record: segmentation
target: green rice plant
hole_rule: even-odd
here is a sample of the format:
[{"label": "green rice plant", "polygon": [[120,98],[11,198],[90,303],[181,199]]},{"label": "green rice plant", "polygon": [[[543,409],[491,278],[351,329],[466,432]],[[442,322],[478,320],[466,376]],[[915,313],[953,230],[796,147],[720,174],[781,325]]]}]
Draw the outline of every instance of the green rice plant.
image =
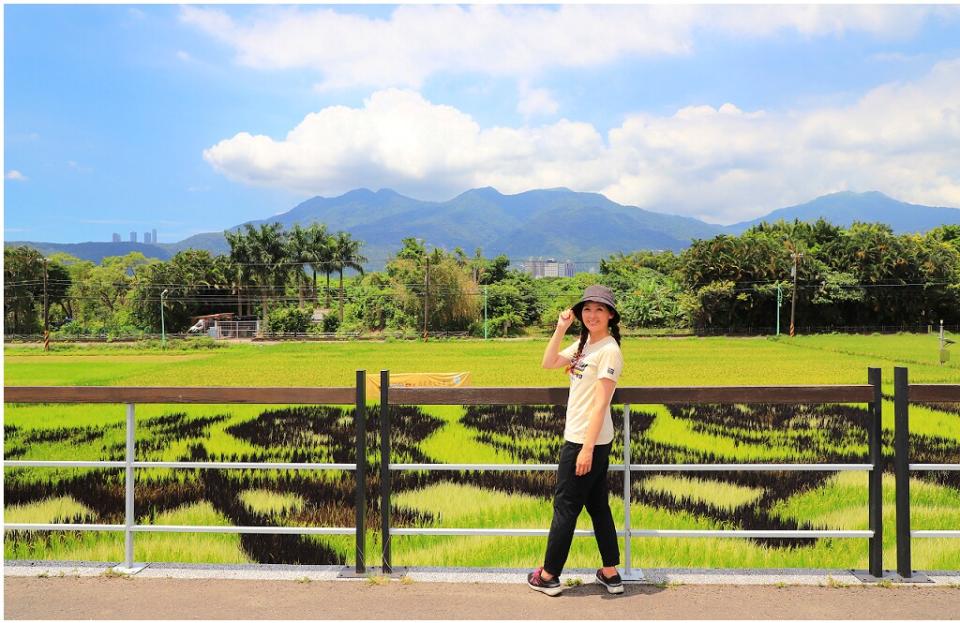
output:
[{"label": "green rice plant", "polygon": [[693,477],[657,475],[640,480],[637,484],[639,488],[655,491],[661,491],[669,493],[676,497],[706,502],[717,507],[729,509],[756,501],[763,493],[763,489],[756,487],[748,487],[726,482],[711,481]]},{"label": "green rice plant", "polygon": [[[396,372],[471,371],[475,386],[537,386],[566,384],[565,376],[556,370],[542,370],[539,365],[546,339],[443,342],[353,342],[262,344],[240,344],[201,353],[141,353],[125,350],[89,351],[43,354],[32,348],[5,346],[5,369],[7,385],[170,385],[191,384],[188,379],[218,378],[218,384],[242,386],[352,386],[356,369],[379,370],[386,367]],[[950,382],[960,378],[960,361],[938,366],[935,339],[925,335],[863,336],[814,335],[779,340],[759,338],[644,338],[623,341],[625,366],[620,385],[690,385],[690,370],[697,370],[697,384],[709,385],[807,383],[812,384],[863,383],[867,366],[882,365],[886,387],[892,387],[892,366],[909,362],[913,380],[923,382]]]},{"label": "green rice plant", "polygon": [[277,513],[285,511],[298,511],[303,509],[305,502],[303,498],[295,494],[289,493],[280,493],[264,489],[250,489],[241,492],[238,496],[243,504],[255,512],[264,514]]},{"label": "green rice plant", "polygon": [[[355,369],[406,371],[471,370],[475,385],[564,385],[563,374],[538,368],[545,340],[465,342],[235,345],[213,351],[187,354],[105,349],[48,354],[16,347],[4,349],[7,384],[183,385],[214,377],[223,385],[353,385]],[[891,393],[892,366],[910,362],[912,382],[958,382],[957,367],[927,364],[928,336],[802,336],[789,340],[708,338],[627,340],[624,345],[626,367],[620,385],[688,385],[694,369],[697,384],[863,383],[867,364],[884,366],[884,392]],[[776,411],[745,404],[726,408],[706,405],[696,408],[649,406],[634,410],[634,458],[642,462],[858,461],[867,454],[860,405]],[[845,471],[838,478],[737,473],[688,477],[649,476],[635,481],[633,527],[700,528],[744,527],[737,522],[774,520],[800,526],[866,528],[866,476]],[[352,421],[349,407],[326,412],[289,405],[137,405],[138,460],[350,461]],[[336,472],[137,469],[137,509],[142,521],[160,521],[199,505],[229,523],[267,522],[294,525],[351,525],[352,476]],[[507,411],[490,411],[485,425],[475,416],[483,410],[431,405],[422,409],[394,410],[394,462],[554,462],[563,408],[513,413],[509,424],[496,419]],[[477,527],[546,527],[550,514],[550,475],[413,472],[395,474],[394,525],[461,525]],[[7,405],[5,409],[5,458],[119,460],[125,456],[124,405]],[[866,543],[859,539],[820,539],[788,547],[751,539],[655,539],[636,536],[632,544],[636,566],[865,566]],[[68,497],[102,522],[122,522],[123,470],[7,468],[5,483],[7,498],[25,508],[53,497]],[[542,555],[543,539],[511,537],[417,537],[394,537],[395,564],[525,566]],[[264,561],[267,555],[306,548],[333,561],[354,559],[353,537],[325,536],[266,538],[234,535],[193,535],[234,538],[230,547],[212,540],[198,556],[206,562],[227,562],[239,556]],[[7,534],[5,553],[9,558],[82,557],[93,561],[122,558],[122,534],[52,534],[31,539]],[[911,405],[912,462],[949,462],[960,440],[960,414],[946,408]],[[957,486],[944,476],[922,474],[912,479],[915,529],[956,528]],[[923,569],[960,568],[956,546],[948,539],[914,539],[914,563]],[[376,410],[370,410],[368,424],[369,487],[378,487]],[[884,478],[885,557],[894,556],[892,487]],[[597,562],[591,539],[576,539],[570,560],[589,567]],[[380,534],[369,530],[366,549],[370,565],[378,558]],[[263,433],[283,424],[294,437],[264,441]],[[150,536],[184,542],[186,534],[137,534],[138,549]],[[892,431],[892,402],[882,405],[885,437]],[[623,504],[612,495],[615,517],[622,516]],[[317,492],[339,497],[328,503]],[[618,433],[613,451],[623,451]]]},{"label": "green rice plant", "polygon": [[[240,535],[227,533],[221,534],[199,533],[169,533],[148,532],[136,534],[136,550],[138,559],[156,562],[220,562],[238,564],[253,562],[243,551],[240,546]],[[151,523],[157,525],[200,525],[227,526],[232,524],[225,516],[215,510],[209,502],[200,502],[159,514]]]},{"label": "green rice plant", "polygon": [[16,504],[4,507],[4,523],[74,523],[74,518],[82,518],[93,514],[89,508],[69,496],[61,496],[36,502],[24,504]]}]

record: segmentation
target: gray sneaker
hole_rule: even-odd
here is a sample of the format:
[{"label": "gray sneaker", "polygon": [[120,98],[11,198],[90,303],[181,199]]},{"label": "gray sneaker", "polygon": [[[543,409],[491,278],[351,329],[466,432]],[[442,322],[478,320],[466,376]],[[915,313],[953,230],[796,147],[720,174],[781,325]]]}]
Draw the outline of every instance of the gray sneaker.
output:
[{"label": "gray sneaker", "polygon": [[618,573],[611,577],[604,576],[602,569],[597,569],[596,576],[597,582],[605,587],[610,594],[619,594],[624,592],[621,576]]}]

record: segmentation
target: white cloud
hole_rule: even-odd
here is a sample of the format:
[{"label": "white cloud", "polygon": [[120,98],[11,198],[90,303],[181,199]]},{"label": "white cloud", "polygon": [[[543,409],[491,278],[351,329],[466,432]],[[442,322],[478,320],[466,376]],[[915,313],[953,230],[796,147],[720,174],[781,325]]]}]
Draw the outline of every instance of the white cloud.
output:
[{"label": "white cloud", "polygon": [[565,186],[579,190],[600,192],[623,203],[725,223],[748,219],[773,209],[839,190],[879,190],[905,200],[936,205],[960,206],[960,63],[959,59],[941,63],[915,82],[887,84],[871,90],[850,106],[779,112],[742,110],[730,102],[717,108],[703,105],[685,107],[670,115],[633,114],[604,137],[590,124],[565,119],[535,127],[481,127],[471,116],[453,107],[433,104],[414,91],[393,89],[377,91],[359,108],[332,106],[308,115],[282,139],[242,132],[203,151],[206,161],[228,177],[249,184],[279,187],[307,194],[336,194],[357,187],[390,187],[417,197],[443,200],[467,188],[491,185],[508,194],[533,188]]},{"label": "white cloud", "polygon": [[517,111],[526,118],[538,115],[545,115],[543,116],[555,115],[559,109],[559,105],[555,100],[549,90],[542,88],[532,88],[527,80],[521,80],[518,84],[519,98],[517,107]]},{"label": "white cloud", "polygon": [[190,62],[192,59],[191,55],[187,52],[179,49],[176,53],[176,57],[180,60],[184,62]]},{"label": "white cloud", "polygon": [[622,6],[564,5],[554,8],[532,6],[486,5],[402,5],[385,19],[335,11],[330,8],[269,7],[256,11],[240,24],[223,9],[182,6],[179,19],[234,49],[238,64],[264,69],[312,68],[322,74],[321,90],[358,86],[419,88],[429,76],[443,71],[476,72],[494,76],[533,77],[549,67],[592,67],[628,56],[643,57],[690,54],[694,49],[696,32],[717,32],[734,37],[773,37],[787,30],[810,36],[839,36],[849,31],[865,32],[883,39],[898,39],[916,32],[928,18],[953,19],[959,14],[956,7],[864,5],[848,6],[672,6],[668,5]]},{"label": "white cloud", "polygon": [[12,169],[5,174],[5,179],[13,181],[27,181],[28,178],[18,170]]}]

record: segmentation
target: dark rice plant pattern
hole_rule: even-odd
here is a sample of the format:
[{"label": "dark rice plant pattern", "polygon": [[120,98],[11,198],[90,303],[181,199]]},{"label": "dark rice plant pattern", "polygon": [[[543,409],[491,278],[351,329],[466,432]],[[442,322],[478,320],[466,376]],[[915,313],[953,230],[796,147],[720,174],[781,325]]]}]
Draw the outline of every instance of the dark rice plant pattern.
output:
[{"label": "dark rice plant pattern", "polygon": [[[868,413],[865,409],[841,405],[679,405],[666,407],[673,418],[687,422],[690,431],[732,441],[734,447],[775,449],[785,460],[754,462],[805,462],[787,457],[809,456],[806,462],[839,463],[866,463]],[[775,504],[799,493],[821,487],[834,472],[808,471],[697,471],[697,479],[762,489],[759,498],[731,509],[672,493],[645,489],[641,483],[657,472],[634,472],[632,500],[658,508],[686,512],[743,530],[802,530],[815,528],[808,522],[798,522],[772,514]],[[462,422],[477,431],[477,440],[507,453],[517,462],[555,462],[562,442],[564,410],[563,406],[467,406]],[[657,415],[640,410],[631,412],[631,459],[634,464],[731,463],[725,456],[683,446],[680,439],[676,445],[659,442],[646,435]],[[547,497],[552,494],[553,474],[514,472],[486,472],[447,476],[451,480]],[[960,457],[960,444],[948,438],[912,436],[911,440],[914,462],[956,462]],[[817,539],[758,538],[750,540],[777,548],[811,546]],[[622,410],[614,406],[612,413],[616,433],[611,450],[611,457],[622,456]],[[960,474],[956,472],[921,472],[916,476],[957,488]],[[608,483],[612,492],[622,491],[622,475],[610,474]],[[884,431],[882,442],[886,456],[892,452],[893,432]]]},{"label": "dark rice plant pattern", "polygon": [[[154,523],[166,511],[206,500],[233,525],[353,527],[355,516],[355,476],[353,471],[170,469],[136,471],[136,521]],[[264,409],[252,418],[222,413],[200,416],[177,410],[138,422],[136,455],[139,460],[355,463],[354,409],[317,405]],[[711,436],[742,450],[763,449],[790,461],[866,463],[868,415],[864,409],[841,405],[671,405],[666,411],[694,434]],[[632,493],[634,502],[704,518],[740,529],[812,529],[809,523],[783,519],[772,512],[779,501],[824,485],[833,472],[713,471],[695,473],[697,479],[761,490],[757,497],[736,507],[723,507],[677,493],[642,486],[658,472],[634,472]],[[563,442],[564,406],[540,405],[465,405],[461,422],[475,433],[476,439],[519,463],[555,463]],[[124,470],[115,468],[62,470],[40,478],[29,467],[6,470],[3,488],[8,504],[25,504],[59,496],[70,496],[92,510],[69,520],[78,523],[122,523],[124,518]],[[125,457],[124,424],[36,429],[5,425],[5,459],[28,457],[37,448],[77,449],[78,456],[120,461]],[[417,490],[443,481],[551,499],[556,475],[542,471],[391,471],[393,491]],[[245,554],[260,563],[348,564],[354,555],[337,540],[289,535],[241,535],[240,542]],[[649,433],[659,414],[634,406],[631,412],[631,451],[633,463],[655,464],[732,462],[726,455],[685,445],[685,439],[654,439]],[[439,460],[423,452],[422,443],[446,424],[417,406],[390,406],[392,463],[435,463]],[[367,529],[376,533],[380,525],[379,405],[367,408]],[[960,462],[960,442],[941,435],[911,436],[911,462]],[[249,508],[240,495],[251,489],[298,496],[303,505],[278,510]],[[431,512],[395,505],[391,509],[391,526],[429,527],[438,524]],[[613,405],[614,434],[611,462],[623,455],[622,407]],[[917,472],[915,477],[960,489],[960,472]],[[8,532],[6,539],[41,544],[66,537],[42,532]],[[766,538],[753,540],[775,548],[809,547],[815,540]],[[623,490],[622,475],[614,472],[607,477],[612,496]],[[884,455],[892,456],[893,432],[883,431]],[[215,433],[219,439],[236,440],[237,450],[220,441],[216,451],[210,440]]]}]

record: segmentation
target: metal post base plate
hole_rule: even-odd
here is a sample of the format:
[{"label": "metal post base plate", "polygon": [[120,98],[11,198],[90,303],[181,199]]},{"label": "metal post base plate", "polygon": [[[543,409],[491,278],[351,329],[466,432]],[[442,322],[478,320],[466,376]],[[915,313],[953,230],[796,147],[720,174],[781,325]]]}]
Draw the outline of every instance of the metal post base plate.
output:
[{"label": "metal post base plate", "polygon": [[875,577],[867,570],[853,570],[852,568],[851,572],[855,577],[865,583],[874,583],[882,581],[889,581],[895,583],[934,583],[928,576],[922,573],[913,572],[910,578],[903,577],[893,570],[884,570],[881,577]]},{"label": "metal post base plate", "polygon": [[620,573],[622,581],[627,582],[642,582],[646,581],[646,577],[643,572],[639,569],[632,569]]},{"label": "metal post base plate", "polygon": [[875,583],[881,581],[897,581],[900,576],[895,571],[887,570],[883,570],[880,577],[875,576],[868,570],[864,570],[850,569],[852,574],[863,583]]},{"label": "metal post base plate", "polygon": [[926,574],[914,571],[909,578],[898,575],[894,581],[898,583],[934,583]]},{"label": "metal post base plate", "polygon": [[110,569],[115,573],[127,575],[134,575],[146,568],[146,564],[135,564],[129,567],[125,565],[118,565]]},{"label": "metal post base plate", "polygon": [[382,567],[367,567],[365,571],[358,574],[355,567],[344,567],[338,574],[337,578],[354,579],[364,579],[372,577],[388,577],[392,579],[399,579],[405,576],[407,572],[407,567],[403,567],[393,566],[391,573],[383,573]]}]

